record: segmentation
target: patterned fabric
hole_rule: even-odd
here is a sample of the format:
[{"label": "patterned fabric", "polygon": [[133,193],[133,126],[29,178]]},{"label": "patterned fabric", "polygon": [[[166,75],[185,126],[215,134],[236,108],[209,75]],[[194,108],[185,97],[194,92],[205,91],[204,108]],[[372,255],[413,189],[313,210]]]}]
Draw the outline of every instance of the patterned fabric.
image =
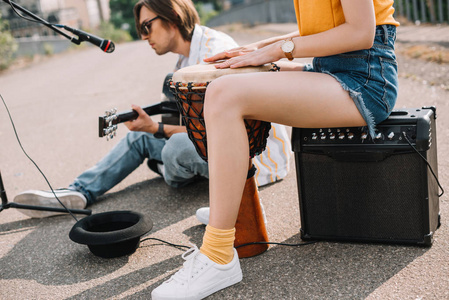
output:
[{"label": "patterned fabric", "polygon": [[204,64],[203,59],[210,57],[216,54],[232,48],[238,47],[238,44],[229,36],[224,33],[220,32],[204,26],[196,25],[195,26],[190,48],[189,57],[187,57],[180,55],[176,66],[176,70],[189,66],[199,64]]}]

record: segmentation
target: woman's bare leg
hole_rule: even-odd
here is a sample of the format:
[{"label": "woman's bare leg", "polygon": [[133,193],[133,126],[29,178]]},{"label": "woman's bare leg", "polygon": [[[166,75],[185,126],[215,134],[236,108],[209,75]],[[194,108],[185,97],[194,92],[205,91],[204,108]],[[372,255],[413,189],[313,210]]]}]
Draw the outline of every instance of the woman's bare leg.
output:
[{"label": "woman's bare leg", "polygon": [[219,229],[232,229],[235,224],[244,187],[248,166],[249,149],[247,135],[243,119],[250,119],[270,121],[295,127],[311,128],[349,126],[362,126],[366,124],[349,95],[333,77],[327,74],[307,72],[279,72],[277,73],[258,73],[226,76],[216,79],[207,87],[205,105],[205,118],[207,131],[210,191],[210,225]]}]

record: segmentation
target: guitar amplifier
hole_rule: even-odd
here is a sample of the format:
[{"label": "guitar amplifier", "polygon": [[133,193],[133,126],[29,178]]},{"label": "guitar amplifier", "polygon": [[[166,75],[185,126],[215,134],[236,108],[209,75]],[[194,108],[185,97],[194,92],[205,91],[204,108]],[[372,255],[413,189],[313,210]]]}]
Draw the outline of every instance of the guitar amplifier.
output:
[{"label": "guitar amplifier", "polygon": [[375,138],[371,138],[365,127],[308,129],[300,128],[292,128],[292,145],[295,156],[301,220],[301,237],[305,240],[334,240],[358,242],[369,242],[417,244],[427,246],[432,244],[434,234],[440,223],[436,128],[436,109],[432,107],[424,107],[420,109],[403,109],[393,111],[389,118],[377,126]]}]

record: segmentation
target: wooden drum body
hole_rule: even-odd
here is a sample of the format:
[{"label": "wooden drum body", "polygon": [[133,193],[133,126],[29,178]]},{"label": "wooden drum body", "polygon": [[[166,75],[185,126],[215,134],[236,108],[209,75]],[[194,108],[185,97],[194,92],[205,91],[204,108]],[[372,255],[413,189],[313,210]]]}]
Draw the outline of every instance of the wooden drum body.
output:
[{"label": "wooden drum body", "polygon": [[[198,153],[207,162],[207,146],[206,131],[203,111],[205,94],[208,84],[213,80],[222,76],[234,74],[274,71],[279,70],[275,64],[270,64],[259,67],[251,67],[235,69],[216,69],[214,65],[197,65],[184,68],[174,73],[171,87],[174,91],[183,120],[186,126],[189,137],[193,142]],[[242,198],[239,212],[236,224],[236,238],[234,243],[240,258],[254,256],[268,250],[268,244],[256,244],[239,248],[239,245],[256,242],[268,242],[268,238],[255,179],[251,161],[249,161],[249,170]],[[245,125],[247,130],[250,149],[249,159],[263,152],[265,148],[271,124],[268,122],[253,120],[245,120]]]}]

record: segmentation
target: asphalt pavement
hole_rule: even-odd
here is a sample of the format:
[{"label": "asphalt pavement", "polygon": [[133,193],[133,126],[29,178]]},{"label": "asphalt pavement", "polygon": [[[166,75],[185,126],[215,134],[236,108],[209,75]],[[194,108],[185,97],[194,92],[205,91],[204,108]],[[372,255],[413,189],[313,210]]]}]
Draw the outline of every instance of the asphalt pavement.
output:
[{"label": "asphalt pavement", "polygon": [[[0,92],[8,106],[23,147],[44,173],[54,188],[65,187],[79,174],[96,163],[128,130],[119,124],[117,137],[109,141],[98,137],[98,117],[114,107],[120,111],[129,110],[130,104],[147,105],[159,102],[164,76],[173,70],[177,57],[171,53],[159,58],[144,41],[116,45],[115,53],[105,54],[95,47],[64,53],[28,66],[0,73]],[[440,199],[441,227],[436,231],[432,247],[324,241],[301,247],[272,246],[265,254],[241,260],[244,278],[241,283],[212,295],[209,299],[449,299],[449,263],[448,198],[446,193]],[[108,260],[94,256],[86,246],[72,242],[67,235],[76,221],[68,215],[42,219],[32,219],[12,208],[0,211],[0,299],[149,299],[151,291],[181,266],[183,251],[154,240],[144,240],[134,254]],[[186,245],[190,242],[199,245],[205,228],[195,218],[195,209],[208,205],[208,181],[203,181],[178,190],[168,187],[160,177],[143,165],[91,207],[93,213],[117,210],[139,211],[150,216],[155,226],[146,237],[162,239],[173,243]],[[449,91],[443,86],[426,80],[430,71],[447,75],[447,66],[399,56],[400,90],[396,107],[416,108],[433,105],[437,107],[438,172],[441,184],[449,191],[448,167],[449,107]],[[282,182],[259,189],[268,219],[268,236],[272,242],[301,243],[298,194],[295,167],[292,155],[291,171]],[[0,169],[9,201],[18,193],[28,189],[48,189],[47,184],[32,162],[24,155],[18,143],[5,108],[0,103]],[[449,37],[449,26],[403,26],[398,30],[398,46],[410,43],[437,43],[444,46]],[[225,29],[242,45],[273,34],[295,30],[294,24],[269,24],[251,28],[229,27]]]}]

